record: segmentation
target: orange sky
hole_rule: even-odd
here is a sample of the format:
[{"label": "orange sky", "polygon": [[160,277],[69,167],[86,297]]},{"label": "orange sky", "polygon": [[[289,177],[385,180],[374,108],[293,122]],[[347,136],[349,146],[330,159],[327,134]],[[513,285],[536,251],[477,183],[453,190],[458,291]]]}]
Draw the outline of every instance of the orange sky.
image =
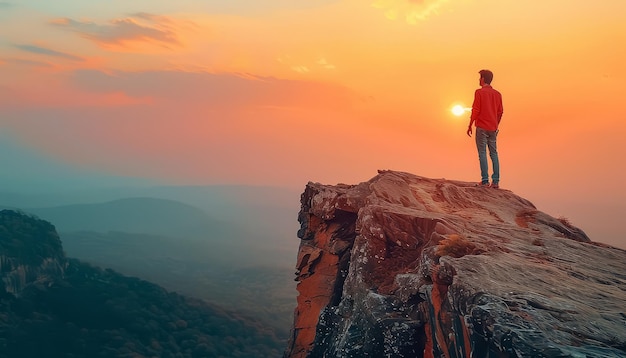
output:
[{"label": "orange sky", "polygon": [[63,0],[45,5],[36,0],[0,1],[0,102],[2,131],[25,147],[60,163],[109,174],[152,178],[165,183],[184,184],[244,183],[303,187],[307,181],[356,183],[373,177],[378,169],[394,169],[431,177],[475,181],[480,176],[473,140],[464,135],[468,120],[449,113],[454,103],[469,106],[478,83],[478,70],[489,67],[495,74],[493,86],[503,93],[505,110],[499,140],[502,169],[502,186],[524,196],[552,215],[564,215],[588,231],[604,236],[596,239],[626,247],[626,231],[617,224],[626,211],[626,170],[620,158],[626,154],[626,107],[623,103],[626,92],[626,3],[622,0],[525,2],[517,0],[354,0],[181,1],[157,4],[148,0],[126,1],[117,0],[87,5],[77,0]]}]

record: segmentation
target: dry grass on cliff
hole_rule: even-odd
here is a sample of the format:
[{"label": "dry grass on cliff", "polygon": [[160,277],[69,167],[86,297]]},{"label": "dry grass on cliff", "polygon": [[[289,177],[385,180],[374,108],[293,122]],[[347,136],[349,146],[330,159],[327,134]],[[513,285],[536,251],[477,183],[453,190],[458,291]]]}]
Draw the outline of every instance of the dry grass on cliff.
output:
[{"label": "dry grass on cliff", "polygon": [[567,227],[568,228],[575,228],[574,226],[568,218],[563,216],[559,216],[557,220]]},{"label": "dry grass on cliff", "polygon": [[515,220],[518,226],[524,228],[528,228],[528,223],[535,223],[536,221],[535,215],[538,213],[538,210],[530,210],[526,209],[517,213]]},{"label": "dry grass on cliff", "polygon": [[459,258],[466,255],[475,254],[473,255],[479,254],[483,251],[479,249],[475,245],[460,235],[456,234],[451,234],[444,239],[440,241],[436,249],[436,254],[439,256],[450,256],[455,258]]}]

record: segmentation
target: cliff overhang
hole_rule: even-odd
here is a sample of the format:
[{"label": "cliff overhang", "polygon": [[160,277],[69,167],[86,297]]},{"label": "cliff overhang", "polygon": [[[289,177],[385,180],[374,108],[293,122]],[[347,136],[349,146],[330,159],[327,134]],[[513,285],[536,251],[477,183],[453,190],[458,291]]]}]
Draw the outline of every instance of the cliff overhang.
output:
[{"label": "cliff overhang", "polygon": [[626,251],[592,242],[584,232],[564,219],[554,218],[540,211],[530,202],[507,190],[476,187],[473,183],[426,178],[396,171],[380,171],[374,179],[355,185],[325,185],[310,182],[302,195],[298,236],[301,240],[296,269],[299,293],[291,338],[285,357],[411,357],[574,356],[585,355],[610,357],[626,353],[626,314],[623,309],[626,298]]}]

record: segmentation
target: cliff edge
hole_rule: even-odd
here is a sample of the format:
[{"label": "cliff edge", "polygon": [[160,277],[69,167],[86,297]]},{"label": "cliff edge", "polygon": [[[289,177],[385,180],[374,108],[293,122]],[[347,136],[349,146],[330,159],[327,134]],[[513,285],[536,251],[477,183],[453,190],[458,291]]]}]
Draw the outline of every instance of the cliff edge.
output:
[{"label": "cliff edge", "polygon": [[402,172],[380,171],[376,177],[357,185],[325,185],[310,182],[302,195],[298,236],[301,240],[296,267],[298,297],[292,334],[284,357],[626,357],[626,251],[590,241],[583,231],[573,226],[565,218],[554,218],[540,211],[530,202],[507,190],[475,187],[473,183],[425,178]]},{"label": "cliff edge", "polygon": [[24,288],[31,284],[48,285],[52,283],[56,277],[62,277],[67,264],[60,239],[53,225],[35,217],[11,210],[0,210],[0,295],[7,293],[18,296]]}]

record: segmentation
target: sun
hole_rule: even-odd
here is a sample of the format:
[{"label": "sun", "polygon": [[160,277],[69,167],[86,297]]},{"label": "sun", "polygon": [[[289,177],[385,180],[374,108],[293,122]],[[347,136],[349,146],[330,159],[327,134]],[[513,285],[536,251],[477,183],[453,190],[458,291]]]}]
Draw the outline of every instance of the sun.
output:
[{"label": "sun", "polygon": [[451,108],[451,112],[456,116],[460,116],[464,114],[465,113],[467,109],[460,105],[456,105]]}]

